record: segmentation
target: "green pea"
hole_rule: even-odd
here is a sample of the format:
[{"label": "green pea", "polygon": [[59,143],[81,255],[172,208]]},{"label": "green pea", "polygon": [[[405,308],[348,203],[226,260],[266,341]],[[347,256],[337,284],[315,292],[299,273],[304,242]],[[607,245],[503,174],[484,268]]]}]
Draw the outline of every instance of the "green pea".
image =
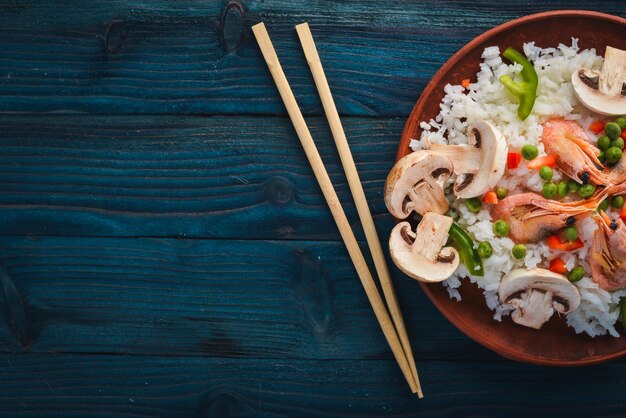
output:
[{"label": "green pea", "polygon": [[568,276],[568,280],[571,282],[576,282],[580,280],[584,277],[585,273],[585,270],[580,265],[569,272]]},{"label": "green pea", "polygon": [[611,206],[618,209],[623,207],[624,205],[624,197],[622,196],[614,196],[611,200]]},{"label": "green pea", "polygon": [[567,196],[568,190],[568,186],[566,182],[562,181],[557,185],[557,194],[562,197],[563,197]]},{"label": "green pea", "polygon": [[472,212],[477,214],[480,210],[482,206],[482,202],[479,198],[473,197],[475,198],[470,198],[465,200],[466,207]]},{"label": "green pea", "polygon": [[504,187],[500,186],[497,186],[495,190],[496,195],[500,200],[505,199],[508,195],[508,189]]},{"label": "green pea", "polygon": [[509,233],[509,226],[507,222],[503,220],[497,220],[493,225],[493,229],[494,233],[498,236],[503,237],[507,236]]},{"label": "green pea", "polygon": [[613,164],[617,162],[621,159],[622,155],[622,150],[617,147],[609,147],[605,152],[606,157],[606,161],[611,164]]},{"label": "green pea", "polygon": [[573,193],[577,193],[580,187],[580,184],[574,180],[572,179],[571,179],[567,181],[568,192]]},{"label": "green pea", "polygon": [[571,242],[574,241],[578,238],[578,232],[575,226],[570,226],[565,228],[564,232],[565,238]]},{"label": "green pea", "polygon": [[605,151],[601,151],[597,156],[598,160],[602,163],[603,163],[603,165],[606,160],[606,158]]},{"label": "green pea", "polygon": [[596,188],[596,186],[590,183],[588,183],[583,185],[579,188],[578,193],[580,197],[585,198],[591,197],[594,193]]},{"label": "green pea", "polygon": [[478,246],[477,251],[480,257],[484,259],[491,257],[493,253],[493,248],[489,242],[481,242]]},{"label": "green pea", "polygon": [[623,151],[624,147],[624,141],[621,137],[615,138],[617,139],[612,140],[610,146],[612,147],[616,147]]},{"label": "green pea", "polygon": [[553,171],[550,167],[546,166],[542,166],[540,169],[539,174],[541,178],[545,181],[550,182],[553,176]]},{"label": "green pea", "polygon": [[604,151],[605,150],[609,148],[611,140],[607,135],[603,135],[599,137],[597,141],[597,146],[599,149]]},{"label": "green pea", "polygon": [[551,183],[545,183],[542,189],[542,193],[544,197],[550,199],[555,197],[557,193],[557,187],[554,183],[550,182]]},{"label": "green pea", "polygon": [[537,157],[539,152],[536,146],[532,145],[525,145],[521,148],[521,152],[522,156],[525,160],[531,160]]},{"label": "green pea", "polygon": [[621,130],[626,129],[626,117],[620,117],[614,120],[616,121],[613,122],[617,123]]},{"label": "green pea", "polygon": [[517,259],[522,259],[526,256],[527,252],[526,246],[523,244],[517,244],[511,249],[513,256]]},{"label": "green pea", "polygon": [[603,200],[598,206],[597,210],[598,212],[602,211],[606,211],[607,210],[609,205],[609,201],[607,200]]},{"label": "green pea", "polygon": [[615,139],[620,136],[621,132],[621,128],[620,127],[617,123],[613,122],[608,122],[605,126],[604,130],[606,135],[611,139]]}]

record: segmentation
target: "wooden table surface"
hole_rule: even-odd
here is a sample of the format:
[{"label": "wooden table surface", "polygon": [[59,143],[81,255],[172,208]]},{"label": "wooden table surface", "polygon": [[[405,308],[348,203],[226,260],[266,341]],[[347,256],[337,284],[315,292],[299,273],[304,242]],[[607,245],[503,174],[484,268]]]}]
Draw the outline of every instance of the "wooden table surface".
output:
[{"label": "wooden table surface", "polygon": [[10,0],[0,5],[0,253],[8,274],[1,276],[0,317],[0,413],[6,417],[83,416],[165,417],[316,416],[616,416],[626,414],[626,359],[592,367],[565,369],[533,366],[506,361],[470,340],[449,324],[423,295],[417,283],[392,270],[426,395],[423,401],[411,396],[378,326],[250,30],[251,25],[264,20],[347,212],[356,228],[358,221],[312,79],[293,26],[309,20],[382,238],[393,224],[383,205],[382,184],[392,164],[403,123],[426,83],[453,53],[478,34],[508,20],[539,11],[568,8],[589,8],[626,16],[626,2],[474,0],[405,2],[260,0],[256,1],[114,0],[103,2]]}]

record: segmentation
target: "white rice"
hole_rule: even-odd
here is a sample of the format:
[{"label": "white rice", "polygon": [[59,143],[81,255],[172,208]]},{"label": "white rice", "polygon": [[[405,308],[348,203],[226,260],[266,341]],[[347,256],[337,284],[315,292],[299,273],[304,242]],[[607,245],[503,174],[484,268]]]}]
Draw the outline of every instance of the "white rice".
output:
[{"label": "white rice", "polygon": [[[499,48],[493,45],[484,50],[476,82],[466,89],[460,85],[446,85],[444,90],[446,94],[440,105],[440,111],[435,120],[421,122],[422,133],[420,140],[411,140],[410,146],[415,152],[429,143],[467,144],[467,127],[476,121],[487,120],[499,129],[507,140],[511,149],[518,149],[527,144],[535,144],[541,155],[546,155],[541,141],[542,123],[555,115],[575,120],[586,129],[595,118],[576,99],[570,80],[571,74],[580,67],[599,68],[603,62],[594,49],[579,50],[577,39],[572,39],[572,46],[560,45],[556,48],[539,48],[533,42],[523,45],[523,52],[533,63],[539,78],[537,97],[532,113],[525,121],[518,120],[517,102],[499,81],[499,77],[506,74],[514,76],[521,70],[520,64],[506,64],[502,60]],[[596,225],[590,218],[579,223],[578,228],[586,247],[575,253],[557,253],[548,249],[545,243],[527,244],[527,256],[522,260],[516,260],[511,255],[513,240],[494,236],[491,217],[486,207],[475,215],[447,189],[454,218],[474,239],[476,244],[485,240],[493,245],[493,255],[484,261],[485,277],[475,277],[461,265],[456,273],[444,283],[452,299],[461,300],[459,290],[464,276],[483,289],[488,307],[494,311],[494,319],[498,320],[511,312],[513,308],[500,304],[497,293],[501,279],[515,268],[547,267],[551,258],[559,256],[569,270],[581,264],[588,274],[576,284],[581,293],[582,302],[578,309],[567,316],[567,323],[578,333],[586,333],[592,337],[607,334],[619,336],[614,326],[619,316],[619,299],[626,294],[626,289],[611,293],[601,289],[591,280],[587,256]],[[529,190],[541,192],[543,182],[536,171],[529,171],[523,163],[517,170],[507,170],[499,184],[513,193]],[[560,174],[555,169],[555,181],[560,180]],[[587,131],[593,143],[597,137]]]}]

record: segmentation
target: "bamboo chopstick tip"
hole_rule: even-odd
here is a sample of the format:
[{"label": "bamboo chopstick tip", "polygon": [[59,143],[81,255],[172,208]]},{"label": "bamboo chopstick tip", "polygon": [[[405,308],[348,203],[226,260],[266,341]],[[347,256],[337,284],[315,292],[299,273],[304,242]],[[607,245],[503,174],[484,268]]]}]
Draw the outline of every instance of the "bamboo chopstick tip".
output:
[{"label": "bamboo chopstick tip", "polygon": [[309,28],[308,22],[304,22],[295,26],[295,27],[297,31],[304,30],[308,30]]},{"label": "bamboo chopstick tip", "polygon": [[251,27],[252,31],[255,33],[257,33],[259,31],[266,31],[266,29],[264,23],[265,22],[259,22]]}]

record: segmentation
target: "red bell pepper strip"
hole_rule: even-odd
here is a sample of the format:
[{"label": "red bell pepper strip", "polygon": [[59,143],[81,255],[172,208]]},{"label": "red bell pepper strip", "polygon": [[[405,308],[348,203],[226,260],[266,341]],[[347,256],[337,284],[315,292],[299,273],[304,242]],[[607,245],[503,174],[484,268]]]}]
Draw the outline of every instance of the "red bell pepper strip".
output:
[{"label": "red bell pepper strip", "polygon": [[585,245],[579,237],[573,241],[566,240],[564,243],[561,239],[558,234],[557,235],[553,235],[547,238],[546,242],[549,248],[554,250],[565,251],[571,251],[576,250],[581,248]]},{"label": "red bell pepper strip", "polygon": [[605,122],[598,120],[596,120],[589,125],[589,130],[595,134],[597,135],[598,134],[604,130],[605,126]]},{"label": "red bell pepper strip", "polygon": [[512,169],[517,169],[522,159],[522,157],[521,153],[515,152],[509,152],[507,156],[507,168]]},{"label": "red bell pepper strip", "polygon": [[530,169],[539,169],[543,166],[554,167],[556,164],[556,156],[554,155],[546,155],[548,156],[539,157],[532,160],[528,163],[527,167]]},{"label": "red bell pepper strip", "polygon": [[551,260],[549,270],[556,273],[563,274],[567,272],[568,271],[563,260],[559,258],[554,258],[556,259]]}]

